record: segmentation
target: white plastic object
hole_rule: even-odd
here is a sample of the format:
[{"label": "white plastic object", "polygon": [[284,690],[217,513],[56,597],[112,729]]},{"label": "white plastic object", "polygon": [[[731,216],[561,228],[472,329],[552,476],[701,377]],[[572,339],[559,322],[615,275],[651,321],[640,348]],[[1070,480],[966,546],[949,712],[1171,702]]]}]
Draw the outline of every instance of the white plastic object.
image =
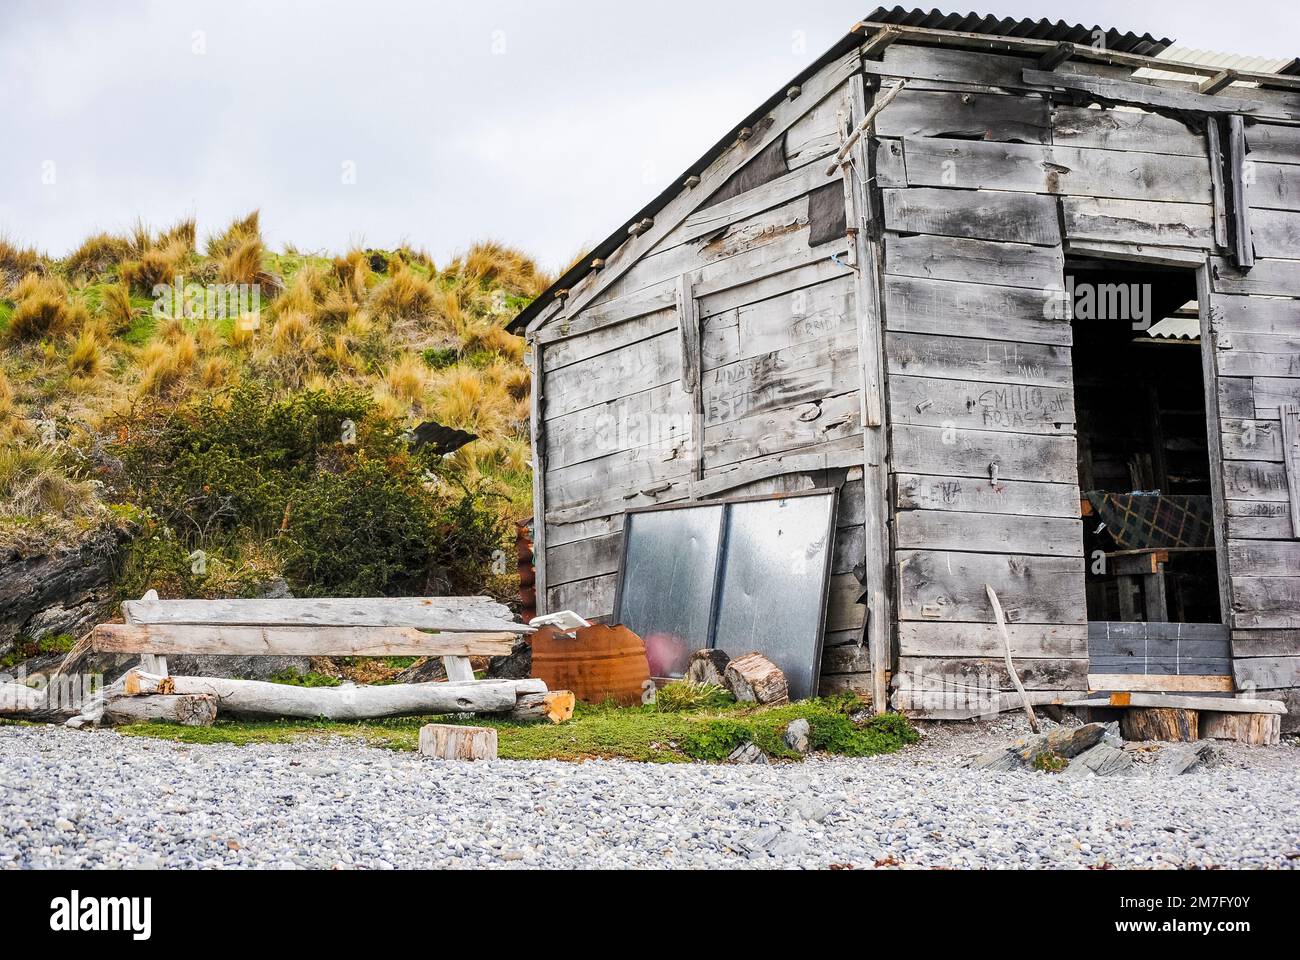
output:
[{"label": "white plastic object", "polygon": [[565,632],[570,632],[591,626],[590,622],[571,611],[561,611],[559,612],[538,617],[530,621],[529,625],[533,627],[553,627]]}]

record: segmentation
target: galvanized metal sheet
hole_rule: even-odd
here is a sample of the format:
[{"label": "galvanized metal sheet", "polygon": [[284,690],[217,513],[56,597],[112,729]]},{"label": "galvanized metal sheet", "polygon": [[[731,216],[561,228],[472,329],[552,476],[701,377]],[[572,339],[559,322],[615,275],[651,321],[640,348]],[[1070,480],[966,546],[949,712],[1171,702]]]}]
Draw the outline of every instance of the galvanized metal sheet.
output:
[{"label": "galvanized metal sheet", "polygon": [[733,656],[759,651],[785,672],[793,700],[817,695],[826,602],[834,542],[837,490],[819,490],[806,493],[629,512],[625,525],[623,562],[620,567],[615,619],[644,638],[654,676],[682,677],[689,655],[699,649],[718,648]]}]

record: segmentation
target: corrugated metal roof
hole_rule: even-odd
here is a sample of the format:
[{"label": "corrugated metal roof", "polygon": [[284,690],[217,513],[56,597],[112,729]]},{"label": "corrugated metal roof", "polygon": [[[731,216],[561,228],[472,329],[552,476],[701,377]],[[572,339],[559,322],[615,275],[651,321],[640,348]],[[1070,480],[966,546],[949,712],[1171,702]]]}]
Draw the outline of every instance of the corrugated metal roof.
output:
[{"label": "corrugated metal roof", "polygon": [[[1221,70],[1233,69],[1242,72],[1287,74],[1294,73],[1297,62],[1295,58],[1274,58],[1226,53],[1174,45],[1155,55],[1160,59],[1205,66]],[[1147,68],[1135,71],[1134,76],[1143,79],[1182,81],[1188,80],[1188,74]]]},{"label": "corrugated metal roof", "polygon": [[1200,321],[1198,316],[1186,316],[1178,314],[1166,318],[1151,326],[1147,331],[1148,336],[1157,339],[1190,341],[1200,339]]},{"label": "corrugated metal roof", "polygon": [[1112,52],[1154,56],[1172,45],[1173,40],[1153,38],[1149,33],[1139,36],[1131,32],[1120,33],[1117,29],[1039,19],[998,18],[973,12],[965,14],[950,14],[936,9],[926,10],[896,6],[892,8],[879,7],[863,20],[868,22],[998,36],[1030,38],[1050,41],[1092,44],[1104,33],[1106,49]]}]

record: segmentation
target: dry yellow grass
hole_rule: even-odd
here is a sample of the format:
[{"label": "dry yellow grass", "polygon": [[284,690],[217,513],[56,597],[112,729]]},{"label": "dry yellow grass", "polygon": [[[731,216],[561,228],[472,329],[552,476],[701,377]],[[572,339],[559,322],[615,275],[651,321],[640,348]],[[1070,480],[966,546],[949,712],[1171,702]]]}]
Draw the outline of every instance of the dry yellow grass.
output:
[{"label": "dry yellow grass", "polygon": [[44,259],[34,248],[18,246],[0,233],[0,295],[5,294],[8,289],[28,274],[42,271],[44,267]]},{"label": "dry yellow grass", "polygon": [[13,414],[15,408],[16,394],[11,382],[2,367],[0,367],[0,422]]},{"label": "dry yellow grass", "polygon": [[218,280],[224,283],[251,284],[256,282],[261,268],[264,249],[260,236],[249,236],[242,240],[227,254],[219,259],[218,272]]},{"label": "dry yellow grass", "polygon": [[168,392],[182,381],[185,376],[193,369],[198,355],[197,345],[193,337],[186,333],[173,340],[161,339],[153,341],[144,348],[140,356],[141,375],[136,387],[138,394],[160,396]]},{"label": "dry yellow grass", "polygon": [[467,253],[453,261],[448,272],[457,273],[480,284],[496,284],[519,295],[536,296],[545,290],[550,281],[546,274],[540,271],[531,259],[516,249],[494,241],[481,241],[472,245]]},{"label": "dry yellow grass", "polygon": [[109,285],[102,290],[100,315],[105,321],[110,332],[116,334],[126,331],[131,325],[137,311],[131,302],[129,287],[123,283]]},{"label": "dry yellow grass", "polygon": [[99,233],[87,239],[71,254],[62,262],[70,277],[91,277],[108,272],[132,256],[131,244],[125,237],[104,233]]},{"label": "dry yellow grass", "polygon": [[508,332],[505,328],[489,319],[473,322],[461,335],[466,353],[481,351],[497,355],[518,363],[522,362],[526,345],[523,339]]},{"label": "dry yellow grass", "polygon": [[0,448],[0,516],[12,518],[32,518],[52,515],[67,518],[89,514],[94,508],[94,496],[90,484],[69,479],[47,451],[11,444]]},{"label": "dry yellow grass", "polygon": [[13,296],[15,305],[6,334],[8,340],[31,340],[60,335],[72,327],[77,319],[77,312],[67,299],[67,289],[61,280],[51,277],[42,277],[35,273],[29,273],[14,287]]},{"label": "dry yellow grass", "polygon": [[206,359],[201,368],[199,376],[200,383],[207,389],[214,390],[225,386],[232,381],[232,373],[229,363],[223,358],[219,356],[211,356]]},{"label": "dry yellow grass", "polygon": [[179,244],[188,252],[195,252],[197,248],[196,243],[197,239],[196,222],[192,216],[179,221],[159,236],[157,245],[163,247]]},{"label": "dry yellow grass", "polygon": [[99,341],[92,327],[85,327],[75,339],[67,359],[68,369],[73,375],[88,378],[96,378],[103,368],[103,356]]},{"label": "dry yellow grass", "polygon": [[363,301],[368,291],[369,281],[373,275],[368,258],[362,249],[353,248],[343,256],[335,259],[333,265],[334,273],[345,293],[355,302]]},{"label": "dry yellow grass", "polygon": [[209,238],[207,245],[208,256],[217,259],[228,257],[241,243],[251,238],[256,238],[260,241],[260,214],[256,210],[244,217],[235,219],[224,231]]},{"label": "dry yellow grass", "polygon": [[391,392],[396,396],[413,403],[421,400],[428,388],[430,378],[428,368],[420,357],[411,353],[405,353],[390,365],[385,377],[385,382]]},{"label": "dry yellow grass", "polygon": [[183,270],[186,259],[190,252],[181,239],[174,239],[165,246],[151,248],[143,252],[138,259],[123,263],[121,267],[121,279],[131,288],[151,296],[155,286],[174,283]]},{"label": "dry yellow grass", "polygon": [[374,314],[394,321],[426,317],[433,311],[438,292],[433,284],[408,267],[397,267],[395,259],[389,279],[375,288],[370,295],[369,305]]}]

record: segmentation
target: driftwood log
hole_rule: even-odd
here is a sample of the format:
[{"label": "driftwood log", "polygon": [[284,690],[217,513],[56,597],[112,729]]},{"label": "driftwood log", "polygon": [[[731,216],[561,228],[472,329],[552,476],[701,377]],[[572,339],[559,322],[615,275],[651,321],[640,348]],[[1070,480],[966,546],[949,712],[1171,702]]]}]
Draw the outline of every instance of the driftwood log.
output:
[{"label": "driftwood log", "polygon": [[423,727],[419,734],[419,754],[441,760],[465,761],[496,760],[498,755],[498,735],[496,729],[461,726],[431,724]]},{"label": "driftwood log", "polygon": [[218,715],[218,703],[215,697],[208,695],[153,695],[137,697],[120,697],[110,700],[105,704],[101,722],[113,725],[158,721],[177,723],[187,726],[211,726]]},{"label": "driftwood log", "polygon": [[46,697],[44,692],[18,683],[5,683],[0,685],[0,716],[7,716],[31,713],[46,704]]},{"label": "driftwood log", "polygon": [[560,724],[572,718],[576,704],[576,695],[569,691],[551,691],[546,693],[536,694],[522,694],[518,697],[515,708],[509,715],[512,720],[524,722],[548,720],[553,724]]},{"label": "driftwood log", "polygon": [[727,666],[724,675],[725,684],[739,702],[753,702],[763,705],[776,705],[789,703],[788,683],[784,673],[767,658],[758,653],[751,653],[731,661]]},{"label": "driftwood log", "polygon": [[1120,719],[1121,733],[1124,739],[1130,741],[1193,742],[1200,739],[1199,726],[1199,714],[1194,710],[1163,708],[1139,708],[1126,710]]},{"label": "driftwood log", "polygon": [[347,686],[328,688],[307,688],[257,681],[176,676],[171,678],[176,694],[209,694],[216,697],[223,715],[258,718],[322,719],[337,721],[349,721],[408,715],[431,715],[460,713],[511,714],[518,708],[520,697],[548,692],[544,683],[536,680],[514,681],[487,681],[380,686]]},{"label": "driftwood log", "polygon": [[687,682],[704,685],[725,686],[725,672],[730,658],[725,652],[715,649],[702,649],[691,655],[684,677]]}]

